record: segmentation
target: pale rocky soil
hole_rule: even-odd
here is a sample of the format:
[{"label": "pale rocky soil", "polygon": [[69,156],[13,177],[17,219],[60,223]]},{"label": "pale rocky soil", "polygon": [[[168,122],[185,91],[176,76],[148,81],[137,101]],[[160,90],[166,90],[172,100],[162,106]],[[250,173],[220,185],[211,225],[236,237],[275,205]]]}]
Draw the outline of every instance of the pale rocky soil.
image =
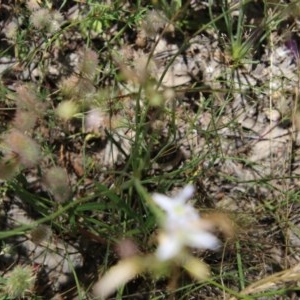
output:
[{"label": "pale rocky soil", "polygon": [[[150,168],[146,170],[147,176],[182,170],[178,178],[192,178],[198,185],[199,207],[203,209],[214,208],[225,210],[235,217],[241,228],[240,235],[242,257],[245,265],[249,270],[247,281],[252,282],[278,271],[293,267],[299,263],[298,249],[300,241],[297,235],[298,209],[300,138],[298,131],[300,120],[297,104],[299,94],[299,54],[297,49],[300,39],[300,24],[294,16],[287,14],[284,21],[273,28],[266,34],[265,29],[258,27],[245,33],[243,37],[254,41],[250,51],[239,65],[235,65],[226,49],[228,38],[223,27],[206,29],[198,33],[193,29],[182,33],[169,26],[164,16],[152,11],[147,15],[142,26],[124,32],[122,39],[123,45],[117,43],[110,49],[104,47],[99,56],[99,65],[105,71],[93,82],[87,78],[84,86],[88,91],[78,91],[88,99],[99,95],[99,91],[105,89],[110,98],[121,99],[122,108],[110,115],[90,101],[83,132],[81,123],[71,122],[63,129],[58,126],[48,127],[43,121],[37,129],[54,147],[60,165],[68,169],[71,185],[75,183],[77,196],[89,195],[94,179],[111,187],[115,178],[104,173],[114,168],[121,170],[129,156],[135,135],[134,127],[109,127],[121,119],[133,124],[135,104],[132,99],[142,81],[151,78],[159,83],[159,89],[166,100],[165,110],[155,109],[149,117],[149,133],[156,136],[152,158],[166,145],[168,154],[157,160],[152,160]],[[80,33],[72,30],[64,32],[62,40],[66,47],[46,48],[41,35],[33,39],[32,49],[41,43],[46,55],[41,66],[39,56],[32,58],[28,64],[20,65],[11,50],[0,58],[1,85],[7,89],[1,108],[13,107],[10,96],[20,83],[31,82],[38,86],[44,84],[50,92],[57,90],[62,77],[75,76],[83,52],[84,38]],[[70,265],[82,271],[85,280],[96,270],[89,265],[96,262],[93,252],[99,245],[91,243],[91,247],[84,246],[87,237],[55,236],[51,244],[36,246],[29,235],[10,239],[9,244],[18,244],[18,251],[12,255],[1,255],[2,268],[15,261],[32,262],[40,266],[49,279],[44,290],[51,298],[63,291],[72,277]],[[31,223],[36,217],[34,211],[28,210],[25,198],[29,195],[16,195],[9,191],[2,200],[2,230],[12,228],[21,223]],[[258,26],[264,17],[262,1],[250,1],[247,11],[247,22]],[[27,190],[43,195],[47,192],[34,169],[25,172],[29,186]],[[88,141],[86,151],[96,167],[85,178],[82,154],[83,140],[90,133],[98,136]],[[187,14],[194,21],[208,13],[205,1],[192,1]],[[93,49],[104,45],[118,33],[117,25],[109,32],[92,38]],[[84,4],[68,5],[63,14],[64,23],[81,14],[85,8]],[[8,3],[2,7],[4,19],[0,22],[4,41],[7,25],[15,16]],[[234,268],[234,246],[229,244],[223,263],[226,268]],[[14,113],[4,111],[0,119],[1,132],[5,130]],[[199,299],[214,299],[220,295],[218,290],[207,288]],[[126,79],[117,83],[109,68],[122,69]],[[67,139],[67,135],[78,135],[73,144]],[[292,292],[286,299],[297,299],[298,295]],[[221,11],[216,4],[213,10],[216,15]],[[46,159],[42,163],[45,168],[51,163]],[[175,125],[172,121],[172,109],[175,116]],[[207,259],[214,261],[214,255],[209,255]],[[238,10],[233,10],[232,14],[238,16]]]}]

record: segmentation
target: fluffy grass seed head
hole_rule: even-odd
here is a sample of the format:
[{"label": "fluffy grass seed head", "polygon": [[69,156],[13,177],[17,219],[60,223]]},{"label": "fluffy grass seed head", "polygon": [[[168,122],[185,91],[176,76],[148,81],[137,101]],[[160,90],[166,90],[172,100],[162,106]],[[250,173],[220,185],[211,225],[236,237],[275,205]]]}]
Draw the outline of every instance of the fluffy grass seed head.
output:
[{"label": "fluffy grass seed head", "polygon": [[149,75],[156,71],[156,69],[155,64],[153,59],[150,59],[146,57],[143,55],[139,55],[133,62],[134,70],[136,73],[137,78],[138,76],[138,82],[141,83],[147,83],[147,82],[151,76]]},{"label": "fluffy grass seed head", "polygon": [[154,84],[150,82],[146,84],[145,89],[145,93],[149,101],[150,106],[157,107],[159,107],[163,105],[164,103],[164,98],[162,93],[156,89]]},{"label": "fluffy grass seed head", "polygon": [[39,30],[46,30],[49,25],[51,21],[51,15],[49,9],[45,8],[40,8],[40,9],[33,11],[31,15],[30,20],[34,27]]},{"label": "fluffy grass seed head", "polygon": [[56,109],[56,112],[57,116],[65,121],[66,121],[74,117],[79,111],[79,107],[74,101],[70,100],[66,100],[66,101],[61,102]]},{"label": "fluffy grass seed head", "polygon": [[29,85],[21,85],[16,88],[16,94],[17,92],[16,98],[17,108],[21,110],[32,112],[36,113],[37,115],[41,115],[45,112],[46,108],[46,105],[39,99],[34,91],[34,87],[33,87]]},{"label": "fluffy grass seed head", "polygon": [[51,21],[48,27],[48,31],[51,33],[53,33],[59,30],[64,19],[61,13],[57,11],[53,11],[51,14]]},{"label": "fluffy grass seed head", "polygon": [[143,30],[145,31],[147,35],[151,37],[155,37],[156,34],[165,27],[168,22],[167,18],[163,12],[158,10],[153,9],[148,11],[145,15],[141,25]]},{"label": "fluffy grass seed head", "polygon": [[10,21],[12,22],[8,23],[4,29],[4,33],[7,39],[11,41],[15,41],[17,37],[18,29],[18,23],[17,25],[16,21]]},{"label": "fluffy grass seed head", "polygon": [[60,81],[59,86],[61,94],[67,98],[75,100],[82,100],[82,97],[83,98],[87,99],[89,95],[93,95],[94,94],[96,90],[92,82],[87,78],[81,77],[75,76],[77,75],[72,75],[72,76],[65,78]]},{"label": "fluffy grass seed head", "polygon": [[63,168],[56,166],[47,170],[44,175],[44,183],[53,196],[55,200],[61,203],[65,202],[69,199],[71,194],[71,190],[69,185],[69,181],[67,173]]},{"label": "fluffy grass seed head", "polygon": [[41,157],[40,147],[34,140],[17,129],[12,129],[7,133],[5,134],[3,139],[4,143],[8,148],[9,151],[18,155],[20,163],[25,167],[32,167],[37,164]]},{"label": "fluffy grass seed head", "polygon": [[84,99],[86,103],[90,101],[88,100],[93,100],[94,93],[96,92],[96,89],[91,80],[87,78],[83,77],[81,77],[78,83],[77,89],[76,91],[78,96],[80,100]]},{"label": "fluffy grass seed head", "polygon": [[34,273],[33,268],[30,266],[24,266],[18,265],[9,273],[4,285],[4,290],[7,295],[12,299],[22,298],[24,297],[33,290],[36,277]]},{"label": "fluffy grass seed head", "polygon": [[27,8],[31,11],[37,10],[40,9],[41,1],[42,0],[27,0],[26,3]]},{"label": "fluffy grass seed head", "polygon": [[50,238],[52,234],[50,227],[44,224],[39,224],[37,227],[33,228],[30,232],[30,236],[33,243],[37,245],[41,244],[44,241],[48,241]]},{"label": "fluffy grass seed head", "polygon": [[79,80],[78,76],[72,75],[70,77],[66,77],[61,80],[59,84],[60,91],[63,96],[70,98],[74,97],[77,93],[77,88]]},{"label": "fluffy grass seed head", "polygon": [[81,50],[81,54],[80,61],[78,67],[81,74],[85,77],[91,79],[95,76],[97,67],[98,65],[98,54],[94,51],[88,48]]},{"label": "fluffy grass seed head", "polygon": [[33,11],[30,18],[31,22],[35,28],[39,30],[43,30],[49,33],[53,33],[59,29],[63,21],[63,16],[57,11],[53,11],[52,13],[49,9],[45,8],[41,8]]},{"label": "fluffy grass seed head", "polygon": [[23,132],[29,131],[29,130],[33,129],[37,120],[37,116],[34,112],[30,111],[17,110],[14,118],[12,122],[12,125],[16,128]]}]

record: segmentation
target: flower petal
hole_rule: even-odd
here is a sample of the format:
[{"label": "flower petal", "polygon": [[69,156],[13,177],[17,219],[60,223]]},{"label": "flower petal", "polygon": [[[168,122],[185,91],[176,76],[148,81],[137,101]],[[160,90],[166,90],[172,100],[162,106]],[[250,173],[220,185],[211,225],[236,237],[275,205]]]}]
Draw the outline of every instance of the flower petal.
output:
[{"label": "flower petal", "polygon": [[153,200],[163,209],[167,212],[169,212],[173,210],[174,208],[174,204],[175,204],[174,200],[162,194],[156,193],[155,192],[152,196]]},{"label": "flower petal", "polygon": [[159,238],[159,245],[156,252],[156,257],[157,255],[158,259],[162,261],[170,259],[177,256],[180,252],[183,245],[182,244],[179,239],[171,235],[168,235],[164,233],[161,233],[158,238]]},{"label": "flower petal", "polygon": [[185,240],[187,246],[204,249],[216,250],[220,247],[220,243],[218,239],[212,234],[208,232],[202,231],[196,231],[193,233],[187,233],[185,237],[186,242]]},{"label": "flower petal", "polygon": [[106,298],[113,293],[120,287],[125,284],[143,271],[143,257],[135,256],[130,258],[122,260],[116,265],[112,267],[105,273],[103,277],[99,279],[96,283],[93,288],[93,292],[96,297]]},{"label": "flower petal", "polygon": [[176,201],[183,203],[185,202],[192,197],[195,191],[195,189],[193,185],[190,184],[186,186],[178,193],[179,194],[175,197]]}]

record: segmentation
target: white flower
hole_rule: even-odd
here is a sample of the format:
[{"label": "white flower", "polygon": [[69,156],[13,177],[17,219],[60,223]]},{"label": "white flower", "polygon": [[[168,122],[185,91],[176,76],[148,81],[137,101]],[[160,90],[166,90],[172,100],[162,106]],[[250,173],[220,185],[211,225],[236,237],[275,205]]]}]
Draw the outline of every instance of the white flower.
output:
[{"label": "white flower", "polygon": [[159,260],[166,260],[174,258],[182,251],[185,246],[193,247],[201,249],[209,249],[216,250],[219,246],[219,241],[213,234],[207,231],[207,229],[212,226],[206,221],[202,220],[194,207],[186,202],[194,194],[194,187],[191,185],[187,185],[184,189],[179,192],[175,197],[171,198],[161,194],[153,194],[153,199],[166,213],[163,225],[162,231],[159,235],[159,245],[156,254]]}]

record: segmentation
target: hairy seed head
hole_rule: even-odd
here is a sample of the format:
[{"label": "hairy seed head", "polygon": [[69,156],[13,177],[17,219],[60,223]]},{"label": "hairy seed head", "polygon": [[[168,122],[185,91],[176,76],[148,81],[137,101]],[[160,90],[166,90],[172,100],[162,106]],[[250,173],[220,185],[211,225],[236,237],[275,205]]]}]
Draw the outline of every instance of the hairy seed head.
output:
[{"label": "hairy seed head", "polygon": [[37,115],[41,115],[45,112],[46,108],[46,105],[39,99],[38,98],[32,87],[28,85],[21,85],[16,88],[17,96],[16,103],[17,101],[17,108],[23,110],[31,112],[35,112]]},{"label": "hairy seed head", "polygon": [[39,224],[39,225],[31,230],[30,234],[32,242],[38,245],[42,243],[44,241],[48,241],[50,238],[52,233],[50,227],[44,224]]},{"label": "hairy seed head", "polygon": [[13,121],[12,123],[14,127],[18,129],[23,132],[31,130],[35,125],[37,118],[36,114],[33,112],[25,111],[21,110],[17,110]]},{"label": "hairy seed head", "polygon": [[95,76],[97,65],[98,67],[98,56],[96,52],[88,48],[87,48],[83,50],[82,50],[80,62],[78,68],[79,66],[79,70],[83,75],[85,77],[91,79]]},{"label": "hairy seed head", "polygon": [[12,299],[22,298],[29,292],[33,289],[35,281],[36,276],[34,274],[33,268],[29,266],[25,266],[17,265],[8,275],[8,277],[5,283],[5,290],[8,296]]},{"label": "hairy seed head", "polygon": [[67,201],[70,197],[71,193],[71,190],[69,185],[69,181],[67,173],[63,168],[57,166],[49,169],[45,172],[44,177],[44,182],[46,186],[53,196],[55,200],[59,202],[63,202]]},{"label": "hairy seed head", "polygon": [[20,163],[25,167],[32,167],[37,164],[41,157],[40,148],[38,144],[34,140],[17,129],[12,129],[4,135],[4,142],[7,146],[9,151],[16,153],[19,157]]},{"label": "hairy seed head", "polygon": [[51,15],[49,10],[45,8],[41,8],[32,12],[32,14],[30,18],[31,22],[36,29],[41,30],[46,30],[49,25],[51,21]]}]

